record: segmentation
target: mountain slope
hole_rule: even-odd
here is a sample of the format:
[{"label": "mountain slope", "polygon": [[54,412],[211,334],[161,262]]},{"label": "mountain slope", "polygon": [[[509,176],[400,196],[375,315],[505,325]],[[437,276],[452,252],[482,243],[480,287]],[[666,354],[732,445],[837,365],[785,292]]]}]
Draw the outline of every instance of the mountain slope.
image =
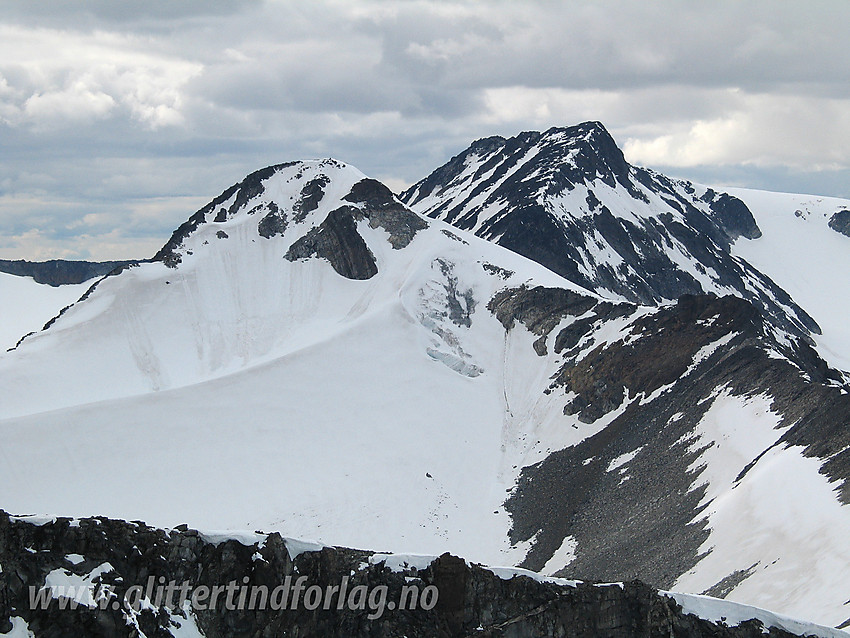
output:
[{"label": "mountain slope", "polygon": [[[843,622],[848,614],[838,592],[849,571],[847,489],[850,404],[845,390],[804,381],[791,364],[764,347],[760,318],[749,304],[732,296],[721,299],[685,296],[675,305],[644,316],[602,344],[572,343],[570,330],[579,320],[548,334],[548,343],[562,341],[567,349],[551,388],[573,398],[566,408],[593,419],[599,407],[617,406],[606,428],[522,470],[517,489],[506,504],[514,522],[511,539],[518,543],[534,541],[522,566],[559,575],[607,580],[640,577],[680,590],[709,593],[738,601],[759,600],[761,604]],[[521,305],[527,314],[533,302],[526,298]]]},{"label": "mountain slope", "polygon": [[[438,555],[447,550],[485,563],[521,565],[545,572],[611,580],[640,576],[656,586],[717,595],[834,625],[850,617],[841,583],[850,572],[848,500],[850,398],[841,387],[814,382],[830,373],[804,339],[799,316],[783,327],[754,300],[700,293],[652,306],[601,297],[498,245],[407,210],[384,186],[334,159],[269,166],[228,189],[183,224],[152,261],[107,277],[42,331],[0,357],[0,506],[9,511],[144,519],[156,525],[262,529],[339,544]],[[730,263],[749,277],[752,269],[733,258]],[[743,539],[739,520],[753,510]]]},{"label": "mountain slope", "polygon": [[[652,330],[665,331],[656,348],[635,347],[631,336],[567,359],[552,385],[569,389],[568,414],[578,409],[591,419],[619,404],[621,412],[605,430],[526,469],[508,505],[514,520],[513,541],[534,543],[523,565],[544,570],[567,558],[567,575],[583,574],[609,580],[638,574],[660,583],[680,571],[674,586],[724,595],[782,598],[786,589],[800,586],[775,573],[807,573],[812,586],[829,580],[836,586],[848,574],[845,567],[820,571],[819,539],[832,536],[833,551],[846,556],[843,542],[831,531],[846,525],[842,508],[832,500],[840,487],[845,504],[847,404],[844,398],[845,356],[835,356],[847,328],[836,326],[830,287],[809,268],[777,267],[793,244],[792,234],[783,234],[789,245],[761,239],[762,205],[756,218],[739,198],[628,165],[602,124],[591,122],[574,127],[480,140],[399,196],[415,210],[472,232],[531,258],[605,297],[628,299],[659,306]],[[782,481],[786,471],[811,489],[811,501],[793,482],[784,489],[796,495],[794,508],[771,509],[756,521],[746,513],[759,508],[748,493],[761,492],[758,481]],[[732,322],[736,316],[750,327],[728,329],[696,354],[678,340],[698,323]],[[571,330],[551,331],[556,343],[574,345],[589,326],[579,307]],[[813,463],[829,478],[806,482],[790,469],[805,462],[801,458],[828,458],[828,464]],[[821,338],[819,326],[797,302],[818,297],[818,315],[830,324],[829,337]],[[735,295],[752,303],[753,309],[725,300],[720,304],[681,295],[704,292]],[[784,283],[790,270],[809,287],[808,294],[792,297],[767,275]],[[802,369],[806,379],[833,385],[837,393],[797,380],[792,370],[773,370],[781,358]],[[675,363],[677,352],[698,359],[721,357],[708,371]],[[832,242],[844,240],[841,213],[831,210],[828,224]],[[741,517],[748,517],[747,531],[775,541],[755,545],[738,535]],[[671,542],[678,557],[701,553],[696,569],[670,562]],[[678,298],[687,320],[675,319],[664,301]],[[820,523],[795,527],[796,515],[803,510]],[[542,352],[549,329],[535,331]],[[525,310],[547,294],[522,299]],[[652,377],[666,368],[666,386]],[[712,510],[713,503],[724,503],[726,514]],[[693,470],[702,471],[703,479],[691,482]],[[658,482],[660,466],[672,471]],[[816,344],[833,369],[811,348]],[[594,453],[599,446],[609,451],[605,457]],[[790,559],[796,567],[774,567]],[[818,510],[816,493],[826,498]],[[778,232],[766,219],[772,238]],[[844,524],[829,525],[832,515]],[[819,605],[816,595],[807,604]]]}]

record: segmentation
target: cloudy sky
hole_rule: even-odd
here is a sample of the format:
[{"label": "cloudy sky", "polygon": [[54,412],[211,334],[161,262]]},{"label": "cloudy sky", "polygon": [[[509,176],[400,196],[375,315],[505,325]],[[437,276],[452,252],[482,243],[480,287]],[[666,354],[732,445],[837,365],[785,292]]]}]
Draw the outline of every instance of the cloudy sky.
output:
[{"label": "cloudy sky", "polygon": [[293,159],[334,156],[399,189],[421,178],[478,138],[599,120],[607,126],[631,162],[706,183],[850,197],[850,4],[844,0],[813,2],[782,1],[651,2],[643,0],[585,2],[301,0],[148,0],[142,4],[105,0],[0,0],[0,258],[139,258],[151,256],[179,223],[222,190],[256,168]]}]

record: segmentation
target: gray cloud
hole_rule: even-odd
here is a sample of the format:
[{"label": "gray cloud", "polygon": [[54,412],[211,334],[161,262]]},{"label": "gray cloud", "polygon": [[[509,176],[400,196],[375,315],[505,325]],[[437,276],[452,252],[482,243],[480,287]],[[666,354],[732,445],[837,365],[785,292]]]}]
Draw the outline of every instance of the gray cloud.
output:
[{"label": "gray cloud", "polygon": [[36,0],[0,3],[0,257],[138,257],[152,254],[175,226],[211,197],[256,168],[285,160],[333,155],[396,187],[415,181],[478,138],[597,119],[605,122],[632,161],[702,181],[849,196],[850,151],[840,142],[850,138],[850,68],[845,63],[843,26],[850,22],[850,4],[837,2],[777,3],[772,1],[695,3],[613,0],[593,3],[335,0],[300,3],[279,0],[122,3]]}]

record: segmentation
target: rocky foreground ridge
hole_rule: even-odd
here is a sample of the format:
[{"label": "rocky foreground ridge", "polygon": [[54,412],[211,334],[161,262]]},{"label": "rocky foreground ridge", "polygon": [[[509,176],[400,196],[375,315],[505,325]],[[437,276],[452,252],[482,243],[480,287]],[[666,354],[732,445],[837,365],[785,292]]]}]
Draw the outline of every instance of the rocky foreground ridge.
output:
[{"label": "rocky foreground ridge", "polygon": [[[408,557],[310,544],[283,538],[278,533],[219,536],[186,528],[167,530],[107,518],[49,519],[17,518],[0,511],[0,633],[39,636],[145,636],[149,638],[172,636],[333,636],[364,637],[395,636],[420,637],[465,636],[555,637],[787,636],[798,635],[752,618],[734,626],[711,622],[685,612],[675,600],[638,581],[605,585],[541,578],[527,571],[483,568],[446,553],[438,558]],[[188,601],[180,608],[178,591],[170,601],[148,599],[154,588],[138,594],[133,610],[131,588],[174,582],[196,589],[233,583],[234,594],[229,601],[222,595],[215,610],[193,608]],[[285,608],[251,609],[239,592],[264,585],[270,592],[281,583],[302,582],[297,605],[292,596]],[[55,592],[44,608],[32,609],[31,596],[47,584],[57,589],[70,584],[92,588],[91,597],[79,597],[75,610]],[[347,588],[346,605],[337,605],[338,594],[314,608],[315,598],[307,592],[314,586],[325,592],[341,583]],[[417,592],[418,602],[405,595],[405,588]],[[817,627],[827,636],[841,632]],[[404,599],[406,610],[394,608]]]}]

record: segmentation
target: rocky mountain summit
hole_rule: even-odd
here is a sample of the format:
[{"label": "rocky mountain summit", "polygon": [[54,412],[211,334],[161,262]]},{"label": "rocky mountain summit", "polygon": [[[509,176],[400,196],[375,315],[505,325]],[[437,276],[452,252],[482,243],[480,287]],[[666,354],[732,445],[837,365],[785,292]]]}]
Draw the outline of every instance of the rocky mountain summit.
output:
[{"label": "rocky mountain summit", "polygon": [[817,324],[783,290],[762,273],[730,253],[730,245],[740,237],[755,239],[762,235],[750,211],[740,199],[629,164],[602,123],[588,122],[574,126],[520,134],[512,138],[490,137],[478,141],[400,195],[400,199],[415,211],[447,222],[532,259],[581,286],[607,296],[647,305],[674,300],[686,294],[734,294],[749,300],[782,329],[799,338],[819,330]]}]

